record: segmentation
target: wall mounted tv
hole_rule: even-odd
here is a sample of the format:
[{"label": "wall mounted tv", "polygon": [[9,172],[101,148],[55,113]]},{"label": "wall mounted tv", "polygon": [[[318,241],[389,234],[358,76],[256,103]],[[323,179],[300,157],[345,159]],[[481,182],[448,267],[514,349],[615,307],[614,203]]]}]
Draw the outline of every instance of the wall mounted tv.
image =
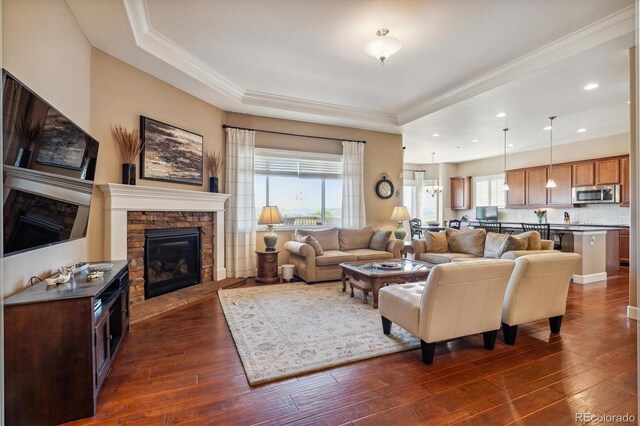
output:
[{"label": "wall mounted tv", "polygon": [[3,249],[6,256],[86,236],[99,145],[97,141],[5,70],[3,70],[3,148],[4,222]]},{"label": "wall mounted tv", "polygon": [[498,210],[496,206],[482,206],[480,207],[476,207],[476,220],[498,221]]}]

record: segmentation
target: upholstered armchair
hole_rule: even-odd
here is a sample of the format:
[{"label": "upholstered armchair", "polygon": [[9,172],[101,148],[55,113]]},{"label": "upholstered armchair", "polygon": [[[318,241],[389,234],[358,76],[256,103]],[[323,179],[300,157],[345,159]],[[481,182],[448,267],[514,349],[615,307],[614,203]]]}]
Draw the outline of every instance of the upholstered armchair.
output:
[{"label": "upholstered armchair", "polygon": [[432,364],[437,342],[479,333],[483,333],[485,348],[490,350],[494,348],[497,332],[500,328],[500,315],[507,284],[515,265],[515,261],[500,259],[451,263],[434,266],[426,282],[394,285],[382,288],[379,293],[379,311],[382,317],[383,332],[388,335],[394,322],[421,339],[422,357],[425,364]]},{"label": "upholstered armchair", "polygon": [[515,342],[518,325],[544,319],[549,319],[551,332],[559,334],[563,316],[566,310],[567,296],[570,282],[580,260],[581,256],[575,253],[556,253],[526,255],[519,257],[515,260],[515,268],[508,284],[502,310],[502,327],[505,343],[513,346]]}]

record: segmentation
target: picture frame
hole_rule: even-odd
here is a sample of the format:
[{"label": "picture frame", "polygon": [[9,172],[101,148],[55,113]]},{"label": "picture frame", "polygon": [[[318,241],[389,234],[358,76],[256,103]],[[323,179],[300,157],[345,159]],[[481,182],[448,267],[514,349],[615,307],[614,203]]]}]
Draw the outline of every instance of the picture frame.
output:
[{"label": "picture frame", "polygon": [[87,148],[87,135],[67,118],[54,108],[50,107],[44,122],[42,134],[38,142],[38,152],[35,160],[38,164],[74,170],[82,170]]},{"label": "picture frame", "polygon": [[163,181],[201,186],[203,182],[203,136],[141,115],[140,120],[141,138],[144,144],[140,160],[140,179]]}]

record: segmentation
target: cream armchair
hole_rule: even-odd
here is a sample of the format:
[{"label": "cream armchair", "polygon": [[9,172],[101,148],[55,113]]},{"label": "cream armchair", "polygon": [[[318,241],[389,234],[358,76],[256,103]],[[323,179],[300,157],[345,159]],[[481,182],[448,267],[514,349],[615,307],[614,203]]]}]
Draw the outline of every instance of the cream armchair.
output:
[{"label": "cream armchair", "polygon": [[580,254],[570,253],[554,253],[550,254],[537,254],[518,257],[515,261],[515,269],[509,281],[502,310],[502,327],[505,343],[513,346],[515,342],[518,325],[548,318],[551,332],[559,334],[563,316],[566,310],[567,295],[571,279],[581,258]]},{"label": "cream armchair", "polygon": [[485,349],[493,349],[500,324],[500,315],[507,284],[516,263],[512,260],[495,260],[473,261],[443,264],[434,266],[426,282],[394,285],[382,288],[379,293],[379,311],[382,317],[383,333],[390,334],[392,322],[421,338],[422,357],[425,364],[432,363],[437,342],[479,333],[483,333]]}]

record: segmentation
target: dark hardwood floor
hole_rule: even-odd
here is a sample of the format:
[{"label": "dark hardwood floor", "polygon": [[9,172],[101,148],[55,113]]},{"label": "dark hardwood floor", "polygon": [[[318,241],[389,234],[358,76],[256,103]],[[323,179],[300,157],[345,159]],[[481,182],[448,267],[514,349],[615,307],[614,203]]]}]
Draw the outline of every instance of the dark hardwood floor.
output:
[{"label": "dark hardwood floor", "polygon": [[571,286],[567,311],[560,335],[551,335],[546,321],[520,326],[516,346],[505,345],[500,332],[494,351],[483,350],[481,335],[437,345],[435,362],[429,366],[422,364],[419,349],[375,358],[257,387],[249,386],[216,295],[134,325],[125,341],[100,394],[96,416],[75,423],[80,424],[275,424],[369,424],[392,425],[465,423],[470,424],[576,425],[576,413],[609,414],[637,414],[636,322],[625,317],[628,300],[628,274],[623,271],[620,275],[598,283]]}]

